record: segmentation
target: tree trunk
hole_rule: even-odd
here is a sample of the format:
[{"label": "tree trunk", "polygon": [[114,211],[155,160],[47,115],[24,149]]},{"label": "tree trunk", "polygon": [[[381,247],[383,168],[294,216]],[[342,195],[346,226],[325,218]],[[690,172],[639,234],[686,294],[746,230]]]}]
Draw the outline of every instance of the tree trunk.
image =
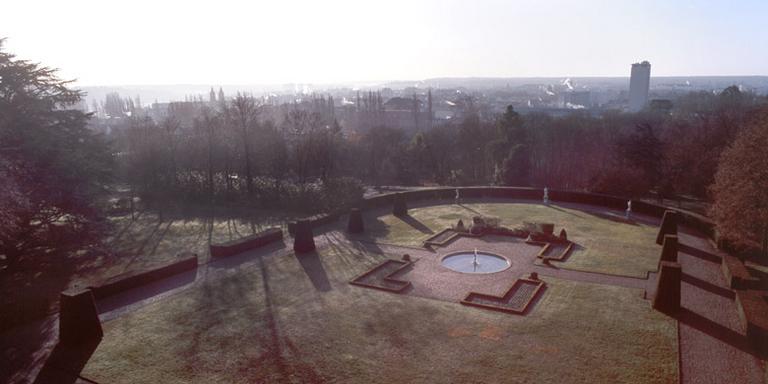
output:
[{"label": "tree trunk", "polygon": [[245,150],[244,154],[245,168],[246,186],[248,195],[251,196],[252,194],[252,177],[250,157],[250,151],[248,146],[246,142],[245,146]]},{"label": "tree trunk", "polygon": [[213,168],[213,152],[212,143],[209,141],[208,149],[207,174],[208,187],[209,201],[213,200],[214,191]]}]

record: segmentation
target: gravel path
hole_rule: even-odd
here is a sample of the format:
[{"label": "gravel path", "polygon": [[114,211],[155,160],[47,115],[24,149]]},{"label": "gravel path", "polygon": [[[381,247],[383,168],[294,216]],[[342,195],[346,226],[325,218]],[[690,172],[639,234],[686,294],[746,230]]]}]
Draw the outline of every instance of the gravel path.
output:
[{"label": "gravel path", "polygon": [[591,283],[618,286],[622,287],[648,290],[649,280],[637,278],[622,276],[580,271],[561,269],[554,267],[539,266],[535,265],[532,270],[544,276],[549,276],[562,279]]},{"label": "gravel path", "polygon": [[[764,375],[762,362],[754,356],[751,346],[747,342],[738,314],[733,292],[726,287],[725,280],[720,269],[720,263],[713,259],[680,252],[678,257],[684,275],[681,290],[683,311],[679,317],[679,330],[682,383],[764,383]],[[714,254],[717,253],[707,240],[685,233],[679,233],[680,243]]]}]

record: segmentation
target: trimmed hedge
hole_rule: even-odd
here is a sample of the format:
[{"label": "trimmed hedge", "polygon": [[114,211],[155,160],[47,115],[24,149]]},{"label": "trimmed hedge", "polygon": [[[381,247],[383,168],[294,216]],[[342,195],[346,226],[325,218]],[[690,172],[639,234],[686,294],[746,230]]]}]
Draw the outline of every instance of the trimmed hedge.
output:
[{"label": "trimmed hedge", "polygon": [[360,209],[356,208],[352,208],[350,212],[348,219],[347,232],[350,233],[360,233],[364,232],[364,223]]},{"label": "trimmed hedge", "polygon": [[223,243],[215,244],[210,244],[210,252],[212,258],[223,257],[234,255],[278,241],[283,240],[283,234],[282,229],[274,227],[247,237]]},{"label": "trimmed hedge", "polygon": [[295,252],[302,253],[310,252],[316,249],[314,241],[314,235],[312,229],[312,223],[308,220],[301,220],[295,223],[294,247],[293,248]]},{"label": "trimmed hedge", "polygon": [[192,255],[183,259],[158,268],[134,274],[122,275],[117,276],[98,286],[93,286],[89,287],[96,299],[100,299],[120,293],[127,290],[151,283],[189,270],[197,269],[198,265],[198,259],[196,254],[187,254]]},{"label": "trimmed hedge", "polygon": [[[312,229],[316,228],[324,225],[333,223],[337,221],[342,215],[342,213],[332,213],[328,214],[321,214],[305,220]],[[296,232],[296,228],[297,222],[289,222],[288,225],[288,232],[291,236],[295,236]]]}]

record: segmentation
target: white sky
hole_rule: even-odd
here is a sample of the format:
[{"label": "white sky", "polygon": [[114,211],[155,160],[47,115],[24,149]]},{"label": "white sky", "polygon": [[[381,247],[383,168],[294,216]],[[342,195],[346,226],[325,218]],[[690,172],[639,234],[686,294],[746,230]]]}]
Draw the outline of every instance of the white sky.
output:
[{"label": "white sky", "polygon": [[129,0],[125,1],[43,0],[4,0],[0,10],[0,37],[7,37],[6,49],[20,57],[61,69],[62,77],[78,79],[78,85],[163,84],[274,84],[292,82],[319,83],[353,81],[408,80],[447,76],[628,76],[631,62],[648,59],[653,65],[653,75],[768,75],[768,0],[661,1],[619,0],[542,1],[448,0],[314,0],[230,1]]}]

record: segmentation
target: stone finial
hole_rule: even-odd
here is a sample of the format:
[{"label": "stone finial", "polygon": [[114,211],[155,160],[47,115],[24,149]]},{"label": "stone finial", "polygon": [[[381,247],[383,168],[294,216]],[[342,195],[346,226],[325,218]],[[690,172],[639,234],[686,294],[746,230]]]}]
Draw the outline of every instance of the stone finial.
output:
[{"label": "stone finial", "polygon": [[665,235],[663,241],[663,246],[660,261],[677,262],[678,260],[678,235]]},{"label": "stone finial", "polygon": [[364,225],[361,212],[359,208],[352,208],[350,212],[348,222],[347,229],[348,233],[360,233],[364,232]]},{"label": "stone finial", "polygon": [[407,216],[408,214],[407,202],[403,193],[397,193],[394,198],[393,211],[394,216]]},{"label": "stone finial", "polygon": [[674,315],[678,313],[680,309],[681,293],[681,282],[682,272],[680,264],[674,262],[662,261],[660,264],[659,274],[657,278],[657,285],[655,295],[653,299],[653,308],[669,315]]},{"label": "stone finial", "polygon": [[295,226],[294,243],[294,251],[301,253],[310,252],[316,250],[314,241],[312,228],[308,220],[301,220],[296,222]]},{"label": "stone finial", "polygon": [[559,235],[559,239],[562,241],[567,241],[567,233],[565,229],[564,228],[560,231]]},{"label": "stone finial", "polygon": [[657,235],[656,242],[659,245],[663,245],[664,235],[677,235],[677,229],[678,215],[676,211],[668,210],[664,213],[661,224],[660,229]]}]

